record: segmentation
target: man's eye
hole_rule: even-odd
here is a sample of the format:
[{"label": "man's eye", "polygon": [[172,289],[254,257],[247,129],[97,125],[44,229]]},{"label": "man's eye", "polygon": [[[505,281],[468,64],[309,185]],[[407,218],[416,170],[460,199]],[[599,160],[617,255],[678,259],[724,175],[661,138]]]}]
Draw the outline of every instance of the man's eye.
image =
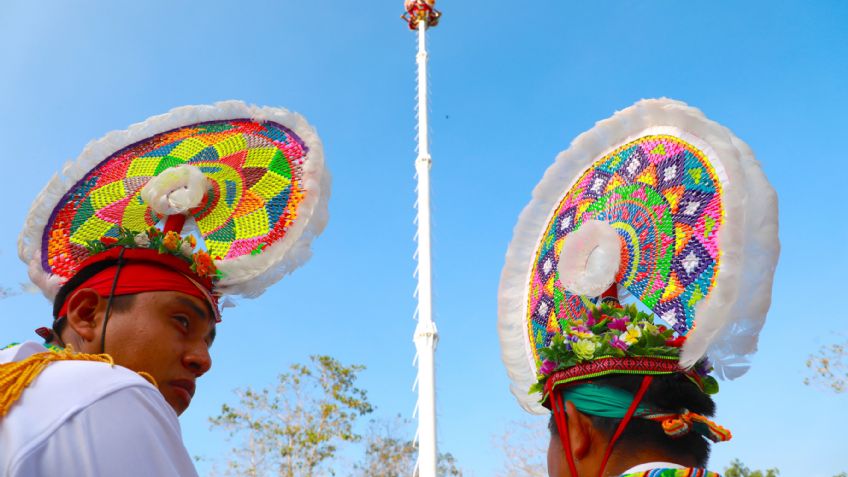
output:
[{"label": "man's eye", "polygon": [[185,329],[189,329],[189,320],[188,318],[184,316],[178,315],[179,316],[174,316],[174,319],[180,323]]}]

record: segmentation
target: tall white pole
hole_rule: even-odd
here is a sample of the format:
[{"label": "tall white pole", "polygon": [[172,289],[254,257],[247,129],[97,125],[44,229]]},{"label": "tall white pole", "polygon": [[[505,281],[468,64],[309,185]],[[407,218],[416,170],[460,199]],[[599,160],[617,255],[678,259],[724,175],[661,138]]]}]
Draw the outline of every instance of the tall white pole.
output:
[{"label": "tall white pole", "polygon": [[418,37],[418,154],[415,164],[417,176],[418,274],[418,321],[413,338],[418,356],[418,440],[419,444],[418,469],[418,477],[436,477],[437,457],[435,400],[435,377],[434,356],[438,338],[438,332],[432,317],[432,302],[430,204],[430,175],[431,159],[429,150],[427,88],[427,60],[426,41],[427,19],[419,19],[417,27]]}]

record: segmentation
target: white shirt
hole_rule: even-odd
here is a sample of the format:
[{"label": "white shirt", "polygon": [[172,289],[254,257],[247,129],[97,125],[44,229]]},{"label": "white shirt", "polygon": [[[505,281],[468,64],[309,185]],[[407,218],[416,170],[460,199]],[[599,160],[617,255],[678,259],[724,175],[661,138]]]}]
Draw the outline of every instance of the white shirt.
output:
[{"label": "white shirt", "polygon": [[[101,477],[198,476],[183,444],[177,416],[158,390],[136,373],[122,367],[98,362],[76,361],[59,361],[49,365],[26,389],[4,418],[0,418],[0,475],[7,477],[54,475]],[[0,364],[24,359],[32,354],[45,351],[44,347],[33,341],[0,351]]]}]

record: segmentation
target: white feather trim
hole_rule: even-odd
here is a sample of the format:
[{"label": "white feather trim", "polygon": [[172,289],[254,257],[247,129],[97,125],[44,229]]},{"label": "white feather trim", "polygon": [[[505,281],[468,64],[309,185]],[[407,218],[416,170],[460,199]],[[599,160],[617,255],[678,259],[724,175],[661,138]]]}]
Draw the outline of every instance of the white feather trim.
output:
[{"label": "white feather trim", "polygon": [[238,294],[252,297],[260,294],[270,285],[305,262],[311,254],[310,243],[323,229],[327,223],[330,177],[325,168],[321,141],[312,126],[300,115],[281,108],[261,107],[246,104],[240,101],[231,100],[208,105],[178,107],[165,114],[152,117],[121,131],[114,131],[86,146],[76,161],[66,163],[60,175],[55,175],[32,204],[18,243],[19,257],[30,267],[32,279],[52,301],[55,294],[52,284],[55,280],[41,266],[40,251],[43,232],[54,209],[65,193],[87,174],[95,166],[118,150],[160,133],[188,125],[209,121],[247,118],[262,121],[272,121],[288,128],[303,141],[309,150],[304,162],[302,180],[306,194],[298,210],[298,217],[282,240],[266,248],[262,254],[215,262],[226,275],[219,285],[219,291],[226,294]]},{"label": "white feather trim", "polygon": [[149,180],[142,189],[141,194],[142,199],[157,213],[163,215],[169,215],[182,214],[199,205],[209,188],[208,180],[201,170],[196,166],[188,164],[182,164],[167,169]]},{"label": "white feather trim", "polygon": [[582,224],[579,229],[571,233],[566,238],[558,262],[558,269],[560,281],[565,289],[575,294],[596,297],[600,295],[613,284],[621,262],[621,242],[618,234],[613,227],[606,222],[597,220],[591,220]]},{"label": "white feather trim", "polygon": [[[536,381],[536,369],[528,333],[526,303],[532,262],[542,234],[558,203],[587,167],[619,146],[649,134],[672,134],[692,144],[712,160],[722,184],[726,216],[719,237],[719,245],[722,252],[715,288],[696,308],[696,328],[690,332],[682,357],[687,364],[695,362],[709,350],[720,375],[731,376],[739,373],[728,372],[742,356],[755,350],[756,337],[763,322],[770,300],[770,287],[777,251],[775,198],[772,190],[761,173],[749,149],[726,128],[706,118],[701,111],[669,98],[641,101],[605,120],[599,122],[590,130],[578,136],[567,150],[559,154],[533,192],[531,201],[521,213],[508,249],[499,289],[498,306],[498,326],[503,359],[512,382],[511,390],[524,409],[540,415],[547,412],[527,390]],[[748,217],[754,206],[762,207],[760,228],[756,238],[749,237],[754,226]],[[748,248],[754,246],[759,256],[748,257]],[[740,289],[745,299],[738,299]]]},{"label": "white feather trim", "polygon": [[722,322],[702,321],[702,312],[708,316],[712,310],[701,307],[715,306],[712,300],[696,308],[697,326],[690,334],[682,351],[681,366],[692,366],[706,352],[713,364],[717,376],[728,379],[734,379],[744,374],[748,368],[748,356],[756,352],[758,336],[764,324],[771,301],[773,278],[780,250],[778,235],[778,207],[777,194],[769,183],[749,146],[729,132],[733,144],[740,154],[740,166],[744,175],[743,202],[744,224],[744,247],[741,252],[742,263],[737,264],[739,288],[737,297],[727,312],[728,318]]}]

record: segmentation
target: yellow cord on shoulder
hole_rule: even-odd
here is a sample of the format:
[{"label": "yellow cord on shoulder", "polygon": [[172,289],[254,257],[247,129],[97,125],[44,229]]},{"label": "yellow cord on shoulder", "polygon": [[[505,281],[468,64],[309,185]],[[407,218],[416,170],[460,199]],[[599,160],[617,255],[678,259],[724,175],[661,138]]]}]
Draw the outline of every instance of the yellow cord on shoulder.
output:
[{"label": "yellow cord on shoulder", "polygon": [[[4,417],[9,411],[12,406],[21,396],[25,388],[29,386],[48,365],[54,362],[71,360],[82,361],[102,362],[114,365],[114,359],[109,354],[91,354],[74,352],[72,348],[69,346],[64,349],[58,350],[51,350],[34,354],[20,361],[0,364],[0,418]],[[156,382],[151,375],[145,372],[138,373],[156,387],[158,387]]]}]

